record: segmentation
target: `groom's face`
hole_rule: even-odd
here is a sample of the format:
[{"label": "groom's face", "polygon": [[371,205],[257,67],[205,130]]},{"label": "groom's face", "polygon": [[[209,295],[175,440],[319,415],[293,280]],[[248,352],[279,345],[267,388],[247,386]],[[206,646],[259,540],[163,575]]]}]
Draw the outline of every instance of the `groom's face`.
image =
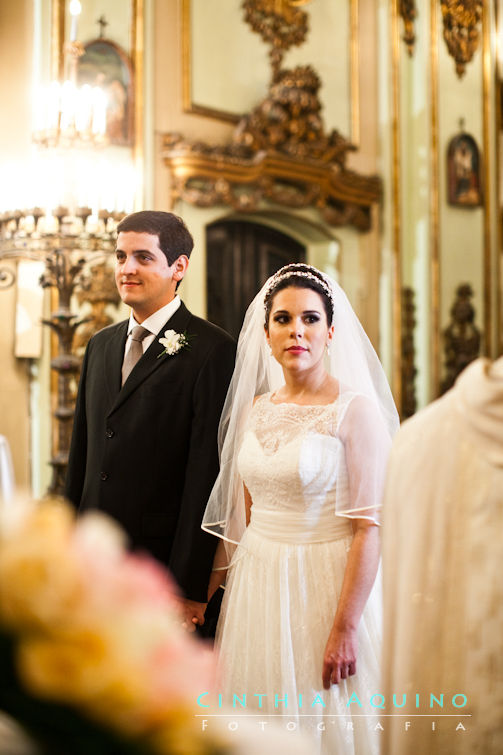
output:
[{"label": "groom's face", "polygon": [[136,321],[140,323],[174,298],[177,284],[184,276],[188,263],[188,258],[183,254],[170,266],[165,255],[160,248],[157,235],[129,231],[119,233],[117,238],[115,280],[122,301],[133,309]]}]

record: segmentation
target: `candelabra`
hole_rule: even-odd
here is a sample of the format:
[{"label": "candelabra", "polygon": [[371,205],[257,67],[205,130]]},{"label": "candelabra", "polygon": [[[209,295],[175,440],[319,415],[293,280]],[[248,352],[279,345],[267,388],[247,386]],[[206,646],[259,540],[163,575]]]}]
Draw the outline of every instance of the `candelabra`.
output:
[{"label": "candelabra", "polygon": [[[48,493],[63,494],[73,418],[73,383],[80,369],[80,352],[87,338],[106,321],[105,305],[118,302],[107,278],[109,256],[115,247],[115,229],[118,221],[133,208],[136,189],[136,173],[133,156],[127,148],[118,148],[107,143],[107,99],[103,90],[96,86],[78,85],[78,66],[85,47],[76,39],[81,7],[79,0],[70,0],[68,7],[70,18],[69,40],[63,43],[63,76],[38,90],[34,108],[33,143],[22,158],[3,166],[0,192],[0,239],[0,290],[15,284],[16,273],[2,261],[24,259],[45,260],[45,268],[39,284],[56,292],[50,317],[43,321],[57,337],[57,348],[51,347],[51,366],[57,377],[56,401],[53,416],[52,479]],[[91,304],[91,316],[84,319],[70,309],[73,302]],[[75,330],[86,323],[75,339]],[[7,209],[18,207],[34,209]],[[97,263],[103,263],[98,272]]]},{"label": "candelabra", "polygon": [[[68,209],[59,206],[49,217],[39,209],[0,214],[0,260],[45,259],[45,270],[40,280],[41,287],[56,289],[56,306],[49,319],[43,321],[56,334],[58,343],[57,354],[51,359],[51,366],[57,374],[57,401],[53,415],[55,422],[55,448],[50,462],[53,470],[49,493],[59,495],[63,494],[74,410],[71,383],[80,370],[80,359],[72,350],[75,330],[86,321],[71,311],[71,301],[76,289],[85,289],[90,283],[90,276],[85,274],[86,266],[104,260],[115,249],[114,234],[116,224],[123,214],[101,211],[95,219],[90,208],[80,208],[70,215]],[[15,283],[15,276],[11,270],[0,264],[0,288],[7,288]]]}]

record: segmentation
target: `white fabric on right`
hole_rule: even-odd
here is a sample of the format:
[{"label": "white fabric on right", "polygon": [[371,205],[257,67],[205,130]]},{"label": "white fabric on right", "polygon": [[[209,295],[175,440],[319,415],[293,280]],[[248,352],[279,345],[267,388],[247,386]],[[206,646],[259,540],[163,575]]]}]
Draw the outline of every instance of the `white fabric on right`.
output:
[{"label": "white fabric on right", "polygon": [[[384,504],[383,527],[384,621],[383,689],[390,713],[411,714],[409,731],[405,731],[404,718],[389,718],[383,737],[383,755],[500,755],[503,751],[503,473],[503,358],[492,364],[482,358],[467,367],[451,391],[405,423],[397,435],[391,453]],[[399,702],[407,695],[406,705],[400,709],[392,706],[393,693]],[[430,695],[443,696],[443,707],[432,701]]]}]

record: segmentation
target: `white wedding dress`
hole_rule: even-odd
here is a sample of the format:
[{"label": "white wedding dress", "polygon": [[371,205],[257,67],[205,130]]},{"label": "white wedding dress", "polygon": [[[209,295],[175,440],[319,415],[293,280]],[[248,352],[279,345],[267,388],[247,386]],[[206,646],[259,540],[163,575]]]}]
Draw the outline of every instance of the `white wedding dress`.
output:
[{"label": "white wedding dress", "polygon": [[234,556],[229,573],[217,634],[222,699],[239,714],[260,714],[259,720],[267,720],[308,732],[313,742],[312,753],[373,755],[379,751],[379,732],[375,731],[377,709],[368,706],[371,696],[379,692],[379,663],[381,632],[380,584],[377,580],[358,627],[357,674],[326,691],[321,686],[324,650],[334,618],[352,538],[351,519],[335,514],[336,489],[338,496],[349,495],[347,467],[338,431],[346,410],[355,394],[347,394],[330,405],[312,406],[273,402],[269,393],[257,399],[250,415],[238,459],[239,471],[252,497],[251,521]]}]

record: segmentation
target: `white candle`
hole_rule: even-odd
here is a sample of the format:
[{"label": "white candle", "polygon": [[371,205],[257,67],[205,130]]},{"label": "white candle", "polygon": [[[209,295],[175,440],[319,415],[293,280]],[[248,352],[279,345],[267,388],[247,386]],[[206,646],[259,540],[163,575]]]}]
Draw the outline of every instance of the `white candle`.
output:
[{"label": "white candle", "polygon": [[102,89],[94,86],[92,95],[93,101],[93,107],[92,130],[94,134],[104,135],[106,132],[106,108],[107,102],[106,97]]},{"label": "white candle", "polygon": [[78,18],[81,12],[81,3],[77,0],[71,0],[70,5],[71,22],[70,35],[70,41],[74,42],[77,38]]}]

